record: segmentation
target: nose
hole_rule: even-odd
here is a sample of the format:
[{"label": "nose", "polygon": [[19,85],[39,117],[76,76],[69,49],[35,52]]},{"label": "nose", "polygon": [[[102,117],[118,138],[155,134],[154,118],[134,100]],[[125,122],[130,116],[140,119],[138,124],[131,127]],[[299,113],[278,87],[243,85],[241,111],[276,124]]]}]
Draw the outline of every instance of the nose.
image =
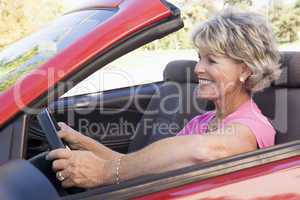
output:
[{"label": "nose", "polygon": [[197,75],[199,75],[205,73],[205,68],[201,62],[200,60],[196,65],[194,69],[194,73]]}]

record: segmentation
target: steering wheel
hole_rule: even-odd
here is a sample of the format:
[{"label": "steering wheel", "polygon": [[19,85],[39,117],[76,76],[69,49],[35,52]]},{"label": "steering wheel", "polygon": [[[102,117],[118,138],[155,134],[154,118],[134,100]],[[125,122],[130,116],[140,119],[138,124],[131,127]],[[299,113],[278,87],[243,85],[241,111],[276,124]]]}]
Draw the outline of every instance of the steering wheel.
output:
[{"label": "steering wheel", "polygon": [[56,174],[53,172],[52,167],[52,161],[49,161],[45,159],[45,156],[49,153],[47,152],[43,152],[29,159],[29,162],[35,166],[37,168],[45,175],[55,188],[60,195],[60,196],[64,196],[70,194],[71,194],[69,190],[62,187],[60,182],[59,181],[56,177]]},{"label": "steering wheel", "polygon": [[[29,159],[29,162],[32,164],[42,172],[48,179],[53,185],[61,196],[64,196],[69,194],[73,194],[86,191],[85,190],[85,189],[73,187],[74,188],[63,188],[60,181],[56,178],[56,174],[55,173],[52,169],[52,161],[46,160],[45,158],[48,153],[49,152],[43,152]],[[55,120],[51,115],[47,109],[46,109],[41,112],[41,113],[37,115],[38,120],[44,132],[48,143],[51,150],[59,148],[65,148],[65,146],[60,138],[58,137],[57,132],[59,128]]]}]

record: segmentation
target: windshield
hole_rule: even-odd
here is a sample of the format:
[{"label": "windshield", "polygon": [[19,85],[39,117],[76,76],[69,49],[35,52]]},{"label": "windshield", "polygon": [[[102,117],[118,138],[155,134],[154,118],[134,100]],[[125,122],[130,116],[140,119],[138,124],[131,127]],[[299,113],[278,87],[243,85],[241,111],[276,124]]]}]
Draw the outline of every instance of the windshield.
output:
[{"label": "windshield", "polygon": [[114,14],[117,10],[86,10],[68,14],[61,17],[42,30],[26,38],[19,41],[5,49],[0,54],[0,93],[2,92],[11,86],[21,77],[44,63],[67,47],[73,42],[82,36],[94,29],[98,25],[103,22]]}]

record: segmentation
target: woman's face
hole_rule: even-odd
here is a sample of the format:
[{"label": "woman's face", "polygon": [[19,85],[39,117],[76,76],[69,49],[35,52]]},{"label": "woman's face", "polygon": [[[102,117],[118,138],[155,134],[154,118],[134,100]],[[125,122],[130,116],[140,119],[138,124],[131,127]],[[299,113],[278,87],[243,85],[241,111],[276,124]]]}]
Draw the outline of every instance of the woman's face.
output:
[{"label": "woman's face", "polygon": [[216,100],[221,99],[221,97],[225,98],[229,95],[241,91],[242,84],[239,78],[244,74],[243,69],[242,63],[238,63],[233,60],[222,55],[217,54],[211,55],[213,54],[200,54],[198,59],[200,59],[195,68],[195,72],[199,80],[198,95],[201,98],[211,100]]}]

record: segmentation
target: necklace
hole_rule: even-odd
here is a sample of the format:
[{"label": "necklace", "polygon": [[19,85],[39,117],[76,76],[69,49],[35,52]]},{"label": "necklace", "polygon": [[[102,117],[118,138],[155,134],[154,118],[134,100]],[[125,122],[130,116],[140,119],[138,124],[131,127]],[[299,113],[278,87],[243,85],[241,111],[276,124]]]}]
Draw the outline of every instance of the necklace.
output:
[{"label": "necklace", "polygon": [[218,119],[215,117],[209,121],[208,124],[207,131],[205,132],[212,132],[217,130],[218,128]]}]

